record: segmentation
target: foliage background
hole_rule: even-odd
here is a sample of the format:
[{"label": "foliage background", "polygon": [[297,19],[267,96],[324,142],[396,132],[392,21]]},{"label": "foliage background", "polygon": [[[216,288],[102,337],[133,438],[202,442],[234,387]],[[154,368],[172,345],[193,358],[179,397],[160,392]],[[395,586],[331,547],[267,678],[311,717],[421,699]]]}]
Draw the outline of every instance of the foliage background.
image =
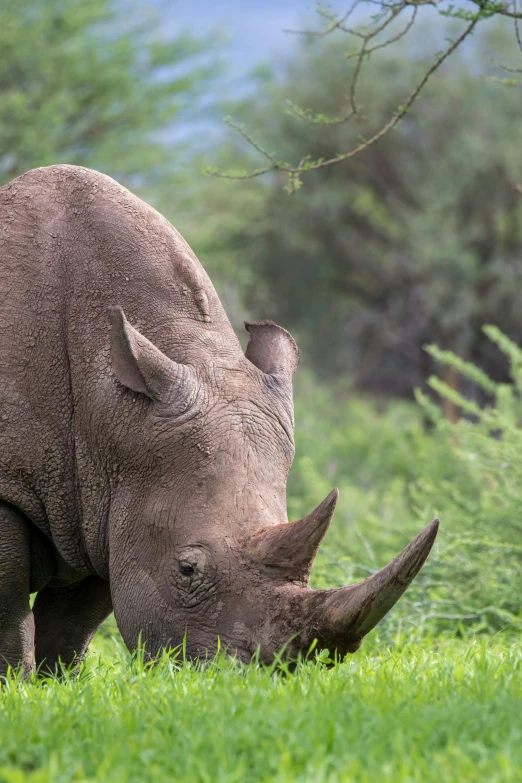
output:
[{"label": "foliage background", "polygon": [[[64,162],[94,167],[118,179],[162,211],[186,237],[209,272],[238,331],[244,318],[271,317],[293,331],[303,352],[302,369],[296,378],[297,457],[289,482],[289,512],[292,519],[310,511],[335,484],[341,486],[341,503],[314,570],[315,585],[330,586],[358,579],[379,568],[437,513],[443,526],[436,550],[416,583],[378,632],[390,642],[405,632],[421,635],[439,629],[451,634],[520,630],[522,593],[521,544],[520,357],[513,346],[520,343],[522,200],[515,188],[522,180],[519,146],[520,91],[515,77],[511,89],[483,77],[498,78],[503,63],[520,58],[512,29],[495,19],[446,64],[396,130],[347,164],[311,173],[303,189],[289,198],[278,175],[242,183],[204,176],[203,164],[250,166],[251,149],[225,131],[220,119],[228,110],[256,129],[264,145],[287,154],[327,156],[381,125],[400,102],[405,84],[421,73],[427,56],[453,28],[439,22],[365,64],[361,86],[369,123],[316,128],[284,112],[285,98],[332,116],[344,100],[350,68],[344,38],[304,39],[272,62],[259,65],[232,94],[224,94],[227,70],[225,38],[218,32],[182,31],[171,23],[175,10],[134,0],[123,8],[108,0],[4,0],[0,7],[0,179],[3,183],[32,167]],[[484,335],[483,324],[495,324],[511,342],[502,341],[497,332]],[[451,352],[474,364],[475,370],[455,360]],[[446,353],[424,350],[432,342]]]},{"label": "foliage background", "polygon": [[[301,0],[166,2],[155,0],[0,0],[0,185],[30,168],[63,162],[91,166],[118,179],[164,213],[189,241],[211,276],[241,340],[243,319],[272,318],[293,332],[302,350],[301,370],[295,376],[296,458],[288,483],[289,518],[305,515],[336,485],[342,489],[336,515],[317,558],[311,580],[316,587],[336,586],[364,578],[388,562],[436,514],[442,519],[437,544],[417,579],[356,655],[333,667],[327,651],[289,667],[243,666],[220,655],[208,665],[186,663],[179,651],[166,652],[155,667],[125,649],[112,617],[101,627],[77,675],[21,682],[17,673],[0,684],[0,783],[133,783],[141,780],[313,783],[519,782],[522,739],[521,637],[522,623],[522,447],[521,256],[522,228],[519,53],[512,25],[496,13],[429,82],[415,107],[389,135],[345,164],[307,174],[301,190],[289,197],[281,174],[241,182],[205,176],[204,167],[250,169],[259,163],[245,139],[227,132],[221,118],[229,112],[285,159],[333,155],[384,124],[460,22],[440,17],[442,4],[419,3],[427,25],[365,60],[360,84],[367,121],[317,126],[287,114],[285,99],[326,116],[342,113],[353,68],[343,35],[296,38],[246,73],[223,30],[211,27],[217,8],[228,9],[236,29],[263,28],[265,34]],[[189,6],[195,23],[187,31],[178,21]]]}]

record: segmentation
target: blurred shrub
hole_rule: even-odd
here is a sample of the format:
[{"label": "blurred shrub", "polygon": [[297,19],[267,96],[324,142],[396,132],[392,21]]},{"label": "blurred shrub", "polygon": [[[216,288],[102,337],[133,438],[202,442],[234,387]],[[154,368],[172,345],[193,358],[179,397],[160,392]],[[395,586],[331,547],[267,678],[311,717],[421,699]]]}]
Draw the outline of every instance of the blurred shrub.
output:
[{"label": "blurred shrub", "polygon": [[499,346],[510,363],[513,385],[496,384],[474,367],[450,353],[429,349],[432,356],[482,386],[492,402],[483,410],[434,377],[430,385],[453,400],[469,416],[452,425],[442,417],[440,408],[425,395],[418,392],[418,405],[396,401],[383,408],[368,400],[350,396],[342,383],[328,389],[306,375],[298,380],[296,391],[296,460],[289,481],[289,509],[292,519],[309,512],[336,483],[342,491],[337,512],[314,569],[313,580],[316,587],[330,587],[361,579],[386,564],[433,516],[441,516],[439,540],[424,569],[379,631],[391,640],[406,624],[421,633],[443,629],[455,632],[522,629],[522,351],[495,327],[486,327],[487,336]]},{"label": "blurred shrub", "polygon": [[482,409],[436,378],[430,378],[430,386],[460,407],[465,416],[454,426],[442,418],[438,410],[425,395],[418,393],[419,404],[434,426],[433,438],[440,456],[434,472],[426,464],[412,494],[413,507],[419,510],[436,503],[437,512],[448,521],[448,531],[437,569],[433,569],[433,589],[443,596],[450,610],[465,615],[475,623],[491,629],[522,626],[522,350],[496,327],[488,326],[483,329],[488,338],[498,346],[509,362],[512,384],[497,384],[475,367],[449,352],[442,352],[433,347],[429,349],[434,358],[481,386],[491,399],[491,404]]}]

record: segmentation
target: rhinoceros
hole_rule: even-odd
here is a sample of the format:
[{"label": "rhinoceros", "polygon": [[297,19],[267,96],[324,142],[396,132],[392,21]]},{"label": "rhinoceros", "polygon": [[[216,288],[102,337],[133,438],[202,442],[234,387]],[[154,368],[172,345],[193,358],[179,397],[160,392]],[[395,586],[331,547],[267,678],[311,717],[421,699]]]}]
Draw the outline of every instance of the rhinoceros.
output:
[{"label": "rhinoceros", "polygon": [[[0,672],[9,666],[42,671],[80,662],[96,629],[112,610],[127,648],[134,649],[141,637],[148,656],[183,643],[190,659],[212,656],[219,647],[247,663],[255,653],[265,663],[281,652],[293,659],[314,644],[342,655],[357,650],[363,638],[389,611],[422,567],[437,534],[438,519],[433,521],[389,565],[359,584],[316,591],[308,585],[313,560],[335,510],[336,489],[306,518],[288,523],[286,509],[286,481],[294,455],[292,377],[300,358],[295,342],[286,330],[269,320],[246,324],[250,339],[244,353],[210,280],[189,246],[163,216],[106,175],[78,166],[58,165],[32,170],[0,188]],[[31,609],[30,593],[38,593]]]}]

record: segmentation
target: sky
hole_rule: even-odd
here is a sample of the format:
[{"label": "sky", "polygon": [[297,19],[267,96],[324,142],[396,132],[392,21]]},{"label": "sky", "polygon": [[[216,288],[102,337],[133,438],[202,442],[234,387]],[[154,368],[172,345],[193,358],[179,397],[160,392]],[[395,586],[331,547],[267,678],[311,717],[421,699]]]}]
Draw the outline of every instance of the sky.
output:
[{"label": "sky", "polygon": [[[194,32],[206,32],[219,27],[227,33],[228,42],[226,53],[238,76],[245,75],[257,62],[266,61],[293,46],[296,40],[296,36],[283,33],[284,28],[302,29],[306,26],[316,27],[319,19],[315,11],[316,3],[312,0],[242,0],[171,0],[167,4],[157,0],[176,26],[189,28]],[[343,2],[332,2],[331,6],[341,11],[344,7]]]},{"label": "sky", "polygon": [[[215,93],[220,101],[248,93],[251,88],[251,82],[248,77],[254,67],[260,63],[270,63],[272,59],[281,62],[281,55],[290,51],[299,41],[300,36],[284,33],[284,29],[318,29],[321,20],[316,11],[316,0],[230,0],[148,0],[150,7],[159,12],[166,30],[175,33],[186,30],[196,36],[217,31],[223,43],[218,49],[220,61],[226,66]],[[207,140],[209,133],[219,139],[230,132],[223,122],[210,112],[206,114],[206,98],[194,105],[194,114],[181,125],[169,131],[169,137],[177,141],[190,140],[195,144],[201,134]],[[328,7],[340,11],[346,10],[342,0],[332,0]]]}]

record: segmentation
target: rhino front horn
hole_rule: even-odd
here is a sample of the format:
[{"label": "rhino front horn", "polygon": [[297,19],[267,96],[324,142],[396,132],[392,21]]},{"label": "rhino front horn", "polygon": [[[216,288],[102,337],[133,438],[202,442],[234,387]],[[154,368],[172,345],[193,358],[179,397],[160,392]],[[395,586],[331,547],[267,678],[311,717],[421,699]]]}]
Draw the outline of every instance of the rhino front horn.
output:
[{"label": "rhino front horn", "polygon": [[360,583],[341,588],[329,590],[318,590],[303,594],[303,611],[306,618],[308,631],[304,634],[306,643],[311,643],[314,638],[318,638],[321,646],[336,649],[342,654],[355,651],[359,646],[364,636],[376,626],[395,604],[421,569],[434,543],[439,528],[439,519],[434,519],[406,548],[385,567]]}]

